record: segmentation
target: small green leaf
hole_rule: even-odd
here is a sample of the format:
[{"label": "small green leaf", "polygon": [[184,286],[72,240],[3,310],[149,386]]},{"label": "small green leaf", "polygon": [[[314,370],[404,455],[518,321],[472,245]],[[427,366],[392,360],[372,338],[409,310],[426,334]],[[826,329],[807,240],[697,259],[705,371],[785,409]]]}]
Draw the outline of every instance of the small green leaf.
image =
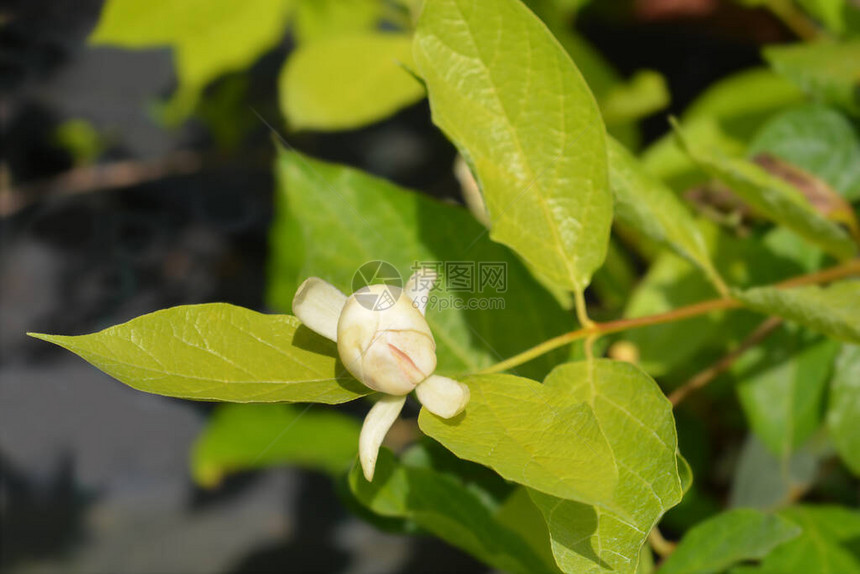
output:
[{"label": "small green leaf", "polygon": [[860,346],[845,344],[842,348],[836,362],[831,391],[827,416],[827,423],[834,445],[846,464],[855,474],[860,475],[860,419]]},{"label": "small green leaf", "polygon": [[633,122],[663,109],[669,105],[671,97],[664,77],[659,73],[649,70],[640,70],[626,83],[621,83],[611,88],[599,102],[603,118],[607,125],[621,124]]},{"label": "small green leaf", "polygon": [[90,335],[72,336],[29,334],[68,349],[120,381],[141,391],[188,399],[237,402],[317,402],[333,404],[346,402],[370,393],[368,389],[350,377],[337,361],[335,344],[304,328],[295,317],[284,315],[265,315],[243,308],[221,303],[174,307],[152,313]]},{"label": "small green leaf", "polygon": [[[405,280],[414,264],[429,263],[474,265],[472,292],[440,290],[430,294],[439,304],[431,305],[426,314],[437,344],[438,372],[453,375],[479,370],[569,329],[572,317],[543,289],[510,250],[488,239],[485,229],[462,207],[446,204],[353,169],[314,160],[295,153],[282,152],[277,163],[278,189],[276,200],[276,219],[272,229],[272,255],[270,263],[269,303],[276,309],[289,310],[296,287],[307,276],[320,276],[350,294],[353,275],[367,261],[384,260],[395,266]],[[563,349],[518,368],[518,372],[542,377],[566,356]],[[491,284],[480,287],[478,266],[489,264],[502,265],[504,288]]]},{"label": "small green leaf", "polygon": [[310,406],[226,404],[218,406],[211,416],[205,429],[195,442],[191,455],[191,472],[196,482],[205,487],[215,487],[227,473],[290,464],[335,475],[349,468],[357,453],[360,423],[352,417],[330,410],[312,410]]},{"label": "small green leaf", "polygon": [[610,183],[615,199],[615,214],[621,222],[637,229],[650,238],[673,249],[676,253],[700,268],[711,281],[720,288],[726,289],[712,263],[705,240],[690,213],[673,192],[657,179],[645,172],[637,160],[616,140],[609,138],[608,144]]},{"label": "small green leaf", "polygon": [[427,86],[434,122],[447,134],[470,165],[484,195],[492,223],[491,238],[510,246],[549,280],[566,289],[582,292],[605,257],[612,216],[612,199],[608,185],[605,134],[597,104],[575,65],[543,24],[520,1],[470,2],[463,0],[436,0],[426,3],[416,31],[414,50],[417,67]]},{"label": "small green leaf", "polygon": [[764,57],[778,73],[783,75],[819,101],[839,106],[855,115],[860,115],[860,99],[858,89],[860,85],[860,40],[852,40],[841,43],[821,42],[769,47],[764,50]]},{"label": "small green leaf", "polygon": [[856,510],[835,506],[826,506],[800,505],[780,511],[779,516],[789,520],[803,529],[801,535],[778,547],[765,557],[759,568],[752,571],[761,574],[860,574],[860,514]]},{"label": "small green leaf", "polygon": [[477,376],[466,379],[473,396],[464,414],[447,422],[423,410],[419,417],[420,428],[460,457],[490,466],[504,477],[532,488],[530,495],[548,522],[555,560],[565,572],[599,572],[612,567],[622,572],[635,572],[641,547],[648,532],[665,511],[679,502],[683,492],[676,454],[676,437],[670,404],[652,379],[631,364],[605,360],[564,364],[552,371],[543,384],[506,375]]},{"label": "small green leaf", "polygon": [[800,535],[802,529],[790,521],[777,515],[769,515],[753,509],[737,509],[722,513],[699,524],[687,533],[674,551],[661,566],[660,574],[716,574],[739,562],[761,559],[778,546]]},{"label": "small green leaf", "polygon": [[373,482],[366,482],[359,465],[354,466],[349,476],[350,488],[358,500],[374,512],[385,516],[408,518],[424,529],[453,545],[462,549],[497,569],[528,574],[534,572],[555,572],[554,565],[548,564],[516,533],[499,522],[478,496],[466,488],[454,478],[430,469],[410,467],[399,463],[388,449],[380,449]]},{"label": "small green leaf", "polygon": [[848,234],[840,227],[817,212],[801,192],[791,185],[754,164],[739,158],[730,158],[714,150],[709,150],[686,137],[682,131],[677,130],[681,144],[696,163],[707,173],[721,181],[759,213],[775,222],[791,229],[809,241],[819,245],[828,252],[840,258],[850,258],[856,251],[856,246]]},{"label": "small green leaf", "polygon": [[279,82],[281,109],[293,129],[337,130],[356,128],[381,119],[423,98],[425,88],[402,67],[412,68],[412,40],[410,35],[378,32],[334,37],[317,41],[301,46],[291,55],[283,69]]},{"label": "small green leaf", "polygon": [[855,31],[860,21],[860,7],[848,0],[798,0],[799,4],[829,30],[838,35],[845,34],[848,30]]},{"label": "small green leaf", "polygon": [[89,39],[90,44],[138,49],[152,49],[168,46],[174,50],[179,87],[168,109],[168,121],[175,122],[183,119],[190,113],[207,84],[222,74],[246,68],[265,52],[275,46],[284,34],[294,2],[290,0],[245,0],[238,2],[212,2],[208,0],[186,0],[179,2],[168,0],[111,0],[106,3],[97,27]]},{"label": "small green leaf", "polygon": [[787,289],[779,289],[771,287],[761,287],[737,292],[736,296],[749,308],[767,314],[776,315],[795,322],[827,335],[847,342],[860,343],[860,280],[843,280],[822,288],[814,285]]},{"label": "small green leaf", "polygon": [[824,412],[825,391],[839,343],[809,332],[801,328],[783,326],[764,341],[746,353],[732,368],[739,383],[737,388],[741,404],[753,430],[775,455],[785,459],[820,427]]},{"label": "small green leaf", "polygon": [[378,0],[298,0],[295,13],[293,31],[296,43],[300,46],[315,41],[370,31],[377,27],[383,14],[383,3]]},{"label": "small green leaf", "polygon": [[816,104],[810,104],[791,109],[775,117],[762,128],[750,144],[749,153],[750,158],[766,152],[800,168],[824,181],[849,201],[860,199],[860,136],[850,121],[832,108]]}]

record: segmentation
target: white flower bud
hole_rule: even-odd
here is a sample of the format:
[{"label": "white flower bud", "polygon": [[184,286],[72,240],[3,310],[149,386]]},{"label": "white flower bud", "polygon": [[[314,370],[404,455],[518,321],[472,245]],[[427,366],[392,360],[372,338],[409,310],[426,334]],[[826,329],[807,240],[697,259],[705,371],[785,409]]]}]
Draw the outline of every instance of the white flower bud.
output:
[{"label": "white flower bud", "polygon": [[[393,395],[404,395],[409,393],[421,382],[433,373],[436,366],[435,343],[432,333],[424,317],[407,295],[400,290],[382,285],[372,285],[349,297],[340,315],[337,330],[337,340],[339,354],[349,372],[368,387],[381,392]],[[368,298],[389,296],[395,301],[382,311],[367,304]]]}]

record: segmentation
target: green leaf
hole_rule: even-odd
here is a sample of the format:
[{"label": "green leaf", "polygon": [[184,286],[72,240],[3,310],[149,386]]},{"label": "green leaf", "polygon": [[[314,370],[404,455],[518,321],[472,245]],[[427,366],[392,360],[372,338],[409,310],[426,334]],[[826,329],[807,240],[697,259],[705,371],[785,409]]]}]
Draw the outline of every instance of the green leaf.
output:
[{"label": "green leaf", "polygon": [[466,379],[472,394],[464,415],[445,421],[423,410],[418,418],[420,428],[462,458],[490,466],[504,477],[532,488],[530,495],[548,522],[555,560],[565,572],[603,571],[610,567],[622,572],[635,572],[641,547],[648,532],[665,511],[679,502],[683,491],[676,456],[676,437],[670,404],[651,378],[631,364],[604,360],[570,363],[557,367],[542,384],[506,375],[477,376]]},{"label": "green leaf", "polygon": [[645,172],[638,161],[616,140],[608,138],[608,153],[610,173],[610,183],[615,199],[615,210],[617,218],[622,222],[640,231],[650,238],[668,247],[701,269],[710,280],[720,288],[726,289],[721,279],[713,266],[705,240],[690,213],[673,192],[657,179]]},{"label": "green leaf", "polygon": [[829,456],[826,445],[821,445],[823,441],[811,440],[792,452],[788,458],[779,458],[773,454],[755,434],[750,433],[744,443],[734,473],[729,503],[731,507],[748,507],[766,510],[780,507],[791,501],[796,494],[808,490],[819,475],[820,464],[824,456]]},{"label": "green leaf", "polygon": [[284,34],[293,5],[292,0],[246,0],[239,2],[212,2],[208,0],[187,0],[180,2],[168,0],[109,0],[103,9],[99,24],[88,40],[91,44],[136,49],[152,49],[167,46],[173,48],[179,85],[167,112],[168,122],[179,122],[190,113],[207,84],[222,74],[246,68],[265,52],[275,46]]},{"label": "green leaf", "polygon": [[790,109],[769,121],[758,133],[750,144],[749,153],[751,157],[765,153],[771,154],[800,168],[824,181],[849,201],[860,199],[860,136],[850,121],[833,109],[819,104],[810,104]]},{"label": "green leaf", "polygon": [[650,115],[667,107],[671,99],[665,78],[659,73],[649,70],[640,70],[626,83],[622,83],[610,89],[603,98],[599,100],[603,118],[607,125],[611,125],[629,123]]},{"label": "green leaf", "polygon": [[423,98],[425,88],[402,67],[412,68],[412,40],[410,35],[380,32],[341,36],[313,42],[299,47],[288,60],[282,71],[279,82],[281,109],[293,129],[338,130],[355,128],[377,121]]},{"label": "green leaf", "polygon": [[771,287],[761,287],[738,292],[735,295],[748,307],[762,313],[780,316],[835,338],[849,342],[860,343],[860,281],[852,280],[843,280],[824,287],[814,285],[787,289],[779,289]]},{"label": "green leaf", "polygon": [[575,65],[543,24],[517,0],[475,3],[464,0],[433,0],[425,4],[416,32],[414,47],[416,65],[427,86],[434,122],[450,137],[471,167],[482,190],[492,222],[491,237],[512,247],[543,275],[560,287],[582,293],[605,256],[612,216],[612,199],[608,184],[605,135],[597,104]]},{"label": "green leaf", "polygon": [[845,344],[842,348],[836,362],[827,415],[827,423],[834,445],[845,463],[855,474],[860,475],[860,427],[858,423],[860,419],[860,346]]},{"label": "green leaf", "polygon": [[743,159],[727,157],[716,151],[707,149],[688,138],[679,130],[678,135],[682,145],[692,158],[705,172],[718,179],[763,216],[791,229],[809,241],[819,245],[828,252],[840,258],[850,258],[856,251],[856,246],[848,234],[834,222],[828,220],[815,209],[799,190],[756,165]]},{"label": "green leaf", "polygon": [[798,0],[798,3],[809,13],[822,23],[829,30],[838,35],[844,34],[851,29],[856,30],[859,22],[860,24],[860,8],[855,4],[847,0]]},{"label": "green leaf", "polygon": [[288,464],[336,475],[349,468],[357,453],[360,423],[352,417],[330,410],[311,410],[310,406],[302,408],[290,405],[264,405],[226,404],[216,408],[203,432],[196,440],[191,453],[191,472],[196,482],[205,487],[215,487],[226,473]]},{"label": "green leaf", "polygon": [[354,466],[349,476],[350,488],[358,500],[374,512],[386,516],[408,518],[426,530],[453,545],[462,549],[497,569],[512,572],[554,572],[554,566],[546,563],[519,535],[496,520],[493,512],[484,505],[481,499],[451,476],[428,469],[411,467],[399,463],[388,449],[380,449],[373,482],[366,482],[359,465]]},{"label": "green leaf", "polygon": [[811,333],[804,329],[784,326],[743,356],[732,369],[739,384],[737,388],[741,404],[753,430],[773,453],[784,459],[819,428],[823,420],[825,393],[834,358],[839,348],[839,343]]},{"label": "green leaf", "polygon": [[72,336],[34,334],[29,335],[66,348],[120,381],[138,390],[162,395],[189,399],[237,402],[317,402],[333,404],[346,402],[370,393],[368,389],[350,377],[337,361],[335,344],[304,328],[295,317],[284,315],[265,315],[243,308],[221,303],[174,307],[154,312],[90,335]]},{"label": "green leaf", "polygon": [[860,40],[852,40],[841,43],[830,43],[826,42],[767,47],[763,53],[764,57],[777,72],[783,75],[819,101],[836,105],[855,115],[860,115],[860,98],[858,98],[858,85],[860,85]]},{"label": "green leaf", "polygon": [[759,568],[752,571],[761,574],[853,574],[860,573],[860,513],[843,507],[803,505],[789,508],[779,512],[779,516],[789,520],[802,528],[802,535],[778,547],[764,558]]},{"label": "green leaf", "polygon": [[[443,289],[432,294],[439,301],[457,302],[460,308],[433,305],[426,314],[437,344],[438,372],[455,375],[481,369],[567,330],[572,320],[508,249],[489,240],[485,229],[462,207],[444,204],[353,169],[316,161],[294,153],[281,153],[277,164],[278,192],[276,199],[276,220],[272,229],[269,302],[274,308],[289,309],[295,290],[303,278],[315,275],[328,280],[345,292],[350,292],[353,275],[365,261],[384,260],[396,266],[405,280],[416,262],[472,262],[476,265],[497,262],[506,266],[506,290],[501,291],[490,285],[479,291],[477,280],[471,293]],[[565,357],[562,350],[517,369],[521,372],[542,376]]]},{"label": "green leaf", "polygon": [[295,13],[293,31],[296,42],[300,47],[310,42],[370,31],[377,27],[383,14],[383,3],[378,0],[298,0]]},{"label": "green leaf", "polygon": [[716,574],[739,562],[761,559],[778,546],[800,535],[802,529],[790,521],[777,515],[770,515],[751,509],[738,509],[725,512],[703,522],[692,529],[686,534],[674,551],[661,566],[660,574]]}]

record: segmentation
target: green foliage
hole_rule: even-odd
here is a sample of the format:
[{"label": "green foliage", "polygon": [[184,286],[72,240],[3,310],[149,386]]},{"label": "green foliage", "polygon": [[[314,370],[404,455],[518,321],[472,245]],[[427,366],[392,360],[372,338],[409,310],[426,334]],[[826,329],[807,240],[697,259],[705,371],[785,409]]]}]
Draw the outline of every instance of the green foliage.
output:
[{"label": "green foliage", "polygon": [[164,115],[169,123],[176,123],[190,113],[207,84],[222,74],[246,68],[281,39],[286,27],[289,15],[294,4],[294,0],[244,0],[240,2],[213,2],[209,0],[189,0],[178,2],[167,0],[109,0],[105,5],[98,26],[89,38],[90,44],[138,49],[169,47],[174,51],[179,87]]},{"label": "green foliage", "polygon": [[439,0],[426,4],[416,31],[414,48],[417,68],[427,86],[434,122],[450,137],[471,167],[483,193],[492,222],[491,237],[514,248],[535,269],[558,286],[582,293],[604,258],[612,215],[611,197],[608,185],[604,131],[598,108],[582,76],[543,24],[516,0],[502,0],[491,3],[467,3],[461,0]]},{"label": "green foliage", "polygon": [[[458,149],[479,186],[471,201],[484,201],[491,224],[484,226],[465,208],[430,198],[350,167],[326,163],[278,146],[266,302],[287,313],[300,282],[317,275],[349,295],[355,273],[366,261],[389,261],[405,278],[424,263],[464,262],[505,264],[505,285],[461,292],[444,273],[425,315],[436,342],[437,371],[468,385],[471,397],[462,413],[446,420],[423,408],[416,423],[424,435],[398,455],[381,449],[372,481],[366,481],[367,437],[352,416],[311,405],[219,404],[191,453],[191,472],[198,484],[211,488],[227,473],[291,464],[331,475],[342,499],[358,516],[387,531],[433,534],[502,572],[654,573],[654,551],[661,556],[658,573],[860,573],[860,513],[843,507],[795,505],[809,491],[813,500],[856,501],[855,475],[860,475],[860,292],[856,203],[860,198],[860,137],[855,116],[860,115],[860,41],[854,39],[765,47],[770,68],[734,73],[707,89],[687,109],[675,129],[637,156],[638,121],[671,101],[664,76],[644,69],[625,79],[572,25],[584,0],[437,0],[414,1],[344,0],[154,1],[108,0],[91,44],[173,50],[179,86],[163,116],[174,123],[195,112],[225,149],[238,147],[247,131],[250,78],[240,73],[289,34],[294,47],[280,73],[278,101],[287,124],[295,130],[351,130],[386,118],[428,94],[433,121]],[[347,374],[334,345],[287,315],[266,315],[220,303],[169,308],[87,336],[32,335],[64,347],[133,388],[172,397],[238,403],[344,403],[372,392]],[[783,18],[792,30],[818,34],[806,13],[837,37],[860,31],[856,10],[849,0],[748,1]],[[94,161],[103,147],[83,125],[67,124],[57,135],[81,163]],[[764,315],[786,320],[764,339],[749,339]],[[673,507],[663,524],[681,541],[673,551],[654,530]],[[624,8],[594,3],[594,16],[605,17]],[[205,87],[232,73],[199,102]],[[378,418],[370,417],[365,427],[378,434]],[[574,292],[579,330],[568,301]]]},{"label": "green foliage", "polygon": [[672,554],[663,564],[660,570],[661,574],[714,574],[722,572],[732,565],[748,560],[760,559],[766,556],[776,547],[800,535],[802,529],[790,521],[777,515],[768,515],[752,509],[739,509],[726,512],[701,523],[689,531]]},{"label": "green foliage", "polygon": [[310,406],[302,408],[290,405],[266,405],[228,404],[217,407],[204,431],[196,440],[191,455],[191,472],[196,482],[205,488],[217,485],[226,473],[291,464],[336,475],[347,469],[356,456],[360,424],[352,417],[330,410],[312,410]]},{"label": "green foliage", "polygon": [[683,147],[696,163],[709,174],[718,179],[756,210],[758,214],[787,227],[810,241],[819,245],[828,252],[838,257],[846,258],[856,254],[857,246],[845,231],[835,223],[827,219],[817,211],[800,190],[752,163],[738,158],[731,158],[701,146],[679,131],[678,134]]},{"label": "green foliage", "polygon": [[359,466],[355,466],[349,476],[350,488],[359,501],[374,512],[384,516],[409,518],[422,528],[463,549],[488,564],[505,571],[527,573],[557,571],[552,563],[547,563],[523,538],[496,518],[494,509],[488,507],[482,499],[453,477],[430,469],[412,467],[399,463],[387,448],[380,451],[374,482],[366,482]]},{"label": "green foliage", "polygon": [[[277,163],[279,182],[277,218],[273,226],[269,300],[274,307],[288,312],[297,286],[307,276],[320,276],[349,293],[353,275],[366,261],[383,260],[396,266],[404,278],[408,277],[415,262],[468,260],[502,262],[507,265],[507,291],[501,294],[489,288],[483,293],[465,294],[442,289],[433,295],[439,299],[468,297],[476,302],[492,297],[504,300],[504,308],[487,308],[480,310],[430,308],[426,314],[437,343],[438,369],[443,373],[455,374],[475,371],[563,331],[570,320],[550,294],[546,292],[509,250],[489,240],[485,230],[464,208],[444,204],[353,169],[312,160],[297,154],[282,152]],[[557,354],[536,361],[521,371],[541,377],[563,358]]]},{"label": "green foliage", "polygon": [[176,307],[155,312],[93,334],[77,336],[34,334],[30,335],[66,348],[122,382],[141,391],[188,399],[241,402],[317,402],[335,404],[352,400],[370,392],[347,374],[337,361],[335,345],[302,326],[295,317],[283,315],[265,315],[230,305],[216,303]]},{"label": "green foliage", "polygon": [[860,513],[853,510],[832,506],[800,505],[780,511],[778,515],[798,525],[802,530],[801,535],[778,547],[763,559],[759,567],[736,570],[748,574],[808,574],[813,571],[819,574],[854,574],[860,572],[860,554],[858,544],[860,537]]},{"label": "green foliage", "polygon": [[740,383],[737,388],[742,406],[753,430],[771,450],[784,460],[820,427],[824,412],[825,391],[839,343],[798,328],[783,327],[745,355],[735,366],[736,376]]},{"label": "green foliage", "polygon": [[860,200],[860,136],[850,121],[833,108],[816,104],[810,104],[792,108],[776,116],[761,129],[750,143],[749,153],[752,157],[764,153],[771,154],[803,170],[825,182],[834,190],[850,201]]},{"label": "green foliage", "polygon": [[409,35],[390,33],[366,33],[361,35],[336,36],[300,46],[285,65],[279,82],[281,107],[284,115],[292,128],[330,130],[354,128],[386,117],[395,111],[424,97],[424,87],[402,67],[412,68],[412,40]]},{"label": "green foliage", "polygon": [[836,361],[827,416],[827,424],[835,446],[845,462],[855,474],[860,475],[860,427],[858,423],[860,419],[860,346],[844,344]]},{"label": "green foliage", "polygon": [[618,220],[638,230],[648,237],[671,248],[678,254],[697,266],[720,288],[724,287],[718,273],[714,268],[703,236],[690,213],[673,192],[657,179],[647,173],[640,164],[620,143],[610,137],[608,144],[611,189],[615,199],[615,214]]},{"label": "green foliage", "polygon": [[839,106],[855,116],[860,114],[860,101],[858,101],[857,79],[860,75],[860,40],[853,40],[840,43],[829,43],[825,42],[787,46],[769,47],[764,52],[765,58],[777,72],[785,76],[818,101]]},{"label": "green foliage", "polygon": [[853,280],[845,280],[823,287],[813,285],[788,289],[778,289],[770,287],[762,287],[740,292],[737,295],[747,306],[763,313],[776,315],[803,325],[837,339],[860,344],[860,282]]},{"label": "green foliage", "polygon": [[654,381],[630,364],[601,360],[565,364],[552,372],[542,385],[506,375],[471,377],[466,380],[473,396],[464,415],[445,421],[423,410],[418,420],[422,430],[460,457],[490,466],[504,477],[532,488],[530,495],[547,520],[555,559],[564,572],[608,571],[635,572],[639,551],[646,535],[662,514],[681,500],[682,486],[676,455],[676,438],[671,408]]}]

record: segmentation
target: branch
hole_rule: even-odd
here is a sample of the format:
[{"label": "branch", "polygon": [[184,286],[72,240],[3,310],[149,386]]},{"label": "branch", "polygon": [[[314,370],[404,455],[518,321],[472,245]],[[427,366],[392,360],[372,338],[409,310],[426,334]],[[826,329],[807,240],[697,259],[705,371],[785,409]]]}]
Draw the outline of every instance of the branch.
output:
[{"label": "branch", "polygon": [[747,351],[761,342],[783,323],[780,317],[769,317],[735,349],[731,351],[711,366],[699,372],[683,385],[674,390],[668,397],[673,406],[677,406],[681,402],[692,392],[703,387],[730,368],[738,358]]},{"label": "branch", "polygon": [[50,179],[20,186],[16,188],[0,188],[0,217],[6,217],[14,214],[45,197],[55,195],[67,196],[137,185],[171,176],[186,175],[200,170],[203,162],[199,153],[188,151],[178,151],[166,157],[147,161],[127,160],[76,168]]},{"label": "branch", "polygon": [[[706,301],[679,308],[668,312],[631,319],[624,319],[602,323],[595,323],[577,330],[569,332],[543,342],[525,351],[489,367],[478,371],[474,374],[490,374],[504,371],[522,364],[553,350],[580,339],[596,337],[641,327],[683,320],[715,311],[742,308],[742,302],[732,298],[720,298]],[[781,289],[829,282],[849,276],[860,274],[860,259],[853,259],[845,263],[817,272],[796,277],[773,285],[773,287]]]}]

